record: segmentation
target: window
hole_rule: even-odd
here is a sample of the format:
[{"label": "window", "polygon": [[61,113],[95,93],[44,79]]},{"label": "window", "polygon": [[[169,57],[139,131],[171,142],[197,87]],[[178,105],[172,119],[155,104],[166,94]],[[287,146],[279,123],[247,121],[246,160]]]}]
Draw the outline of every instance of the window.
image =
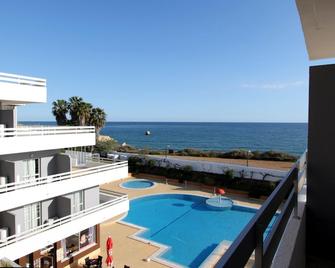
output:
[{"label": "window", "polygon": [[64,257],[66,258],[71,256],[82,250],[86,247],[91,245],[95,243],[96,241],[95,227],[91,227],[87,229],[86,229],[63,240],[62,241],[62,245],[64,252]]},{"label": "window", "polygon": [[24,206],[24,220],[25,230],[29,230],[34,228],[40,225],[41,219],[41,212],[40,203],[38,202],[36,203],[35,203]]},{"label": "window", "polygon": [[81,232],[80,233],[80,248],[82,248],[95,242],[95,234],[94,227],[92,227],[87,229],[86,229]]},{"label": "window", "polygon": [[24,160],[23,163],[23,175],[22,180],[28,180],[38,178],[40,175],[40,160],[38,159],[31,159],[27,160]]},{"label": "window", "polygon": [[72,205],[72,213],[75,213],[83,210],[84,208],[84,198],[83,191],[79,191],[74,193],[73,192]]},{"label": "window", "polygon": [[77,233],[65,239],[66,243],[66,252],[65,256],[70,256],[74,253],[78,251],[79,251],[79,233]]}]

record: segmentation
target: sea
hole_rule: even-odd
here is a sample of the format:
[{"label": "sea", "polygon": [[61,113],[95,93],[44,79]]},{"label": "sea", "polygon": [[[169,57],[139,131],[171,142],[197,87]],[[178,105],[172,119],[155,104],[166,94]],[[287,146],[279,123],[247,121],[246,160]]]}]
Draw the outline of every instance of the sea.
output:
[{"label": "sea", "polygon": [[[101,135],[107,135],[112,137],[120,143],[125,143],[139,148],[156,149],[166,149],[179,150],[187,148],[191,148],[203,150],[212,150],[229,151],[237,149],[264,151],[274,150],[299,155],[305,151],[307,146],[307,123],[212,123],[178,122],[107,122],[105,126],[101,131]],[[55,125],[55,122],[21,122],[22,124],[45,125]],[[146,131],[150,131],[151,135],[145,135]]]}]

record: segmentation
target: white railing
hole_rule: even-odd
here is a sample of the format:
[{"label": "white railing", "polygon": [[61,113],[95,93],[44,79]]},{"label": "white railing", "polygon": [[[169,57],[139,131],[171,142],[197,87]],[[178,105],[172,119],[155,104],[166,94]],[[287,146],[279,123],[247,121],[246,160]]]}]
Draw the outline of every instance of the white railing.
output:
[{"label": "white railing", "polygon": [[307,163],[308,151],[306,150],[301,156],[297,162],[298,172],[298,186],[297,184],[298,189],[297,189],[299,193],[302,188],[307,182]]},{"label": "white railing", "polygon": [[15,137],[38,136],[52,135],[79,134],[95,133],[95,127],[91,126],[74,126],[54,127],[45,126],[41,127],[28,127],[6,128],[0,128],[0,138]]},{"label": "white railing", "polygon": [[115,162],[109,161],[110,162],[104,161],[104,165],[77,170],[70,172],[61,173],[53,175],[42,177],[37,178],[33,178],[29,180],[10,183],[5,184],[0,186],[0,194],[12,191],[23,189],[25,188],[38,186],[46,184],[58,182],[67,180],[96,173],[101,172],[107,171],[124,167],[128,166],[128,162],[126,161]]},{"label": "white railing", "polygon": [[[51,223],[46,223],[25,231],[8,237],[6,239],[4,242],[0,242],[0,248],[5,247],[11,244],[30,237],[35,235],[49,230],[63,225],[70,222],[94,213],[103,209],[117,204],[128,200],[128,195],[116,192],[109,192],[108,194],[112,199],[106,202],[103,202],[96,206],[88,208],[76,213],[55,220]],[[106,194],[105,192],[101,194]]]},{"label": "white railing", "polygon": [[0,71],[0,82],[13,83],[11,84],[25,85],[41,87],[46,87],[46,80],[44,79],[34,77],[30,77],[26,76],[12,74],[6,73],[1,73]]}]

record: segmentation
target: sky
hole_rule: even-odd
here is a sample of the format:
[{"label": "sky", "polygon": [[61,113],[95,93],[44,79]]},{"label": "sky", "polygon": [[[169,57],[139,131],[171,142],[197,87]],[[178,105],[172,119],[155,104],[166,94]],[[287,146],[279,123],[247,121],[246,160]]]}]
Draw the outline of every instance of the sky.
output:
[{"label": "sky", "polygon": [[3,0],[0,4],[0,72],[28,75],[47,79],[48,101],[44,104],[33,104],[18,108],[18,120],[54,120],[51,111],[52,102],[57,99],[67,99],[72,96],[80,96],[95,106],[105,109],[108,121],[166,121],[237,122],[306,122],[308,101],[308,58],[295,1],[259,0],[255,1],[235,0],[103,0],[91,1],[78,0],[36,1]]}]

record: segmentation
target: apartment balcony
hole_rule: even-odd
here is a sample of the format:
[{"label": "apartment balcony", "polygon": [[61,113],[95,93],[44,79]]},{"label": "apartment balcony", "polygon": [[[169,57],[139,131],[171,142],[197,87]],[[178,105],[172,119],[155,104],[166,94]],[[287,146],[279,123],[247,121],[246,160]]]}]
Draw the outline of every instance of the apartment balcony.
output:
[{"label": "apartment balcony", "polygon": [[[93,160],[87,161],[86,165],[75,169],[70,172],[56,174],[44,177],[35,178],[24,181],[9,183],[0,186],[0,212],[8,210],[28,204],[51,198],[73,192],[96,186],[113,181],[128,177],[128,162],[126,161],[115,162],[110,160]],[[11,200],[11,203],[6,201]]]},{"label": "apartment balcony", "polygon": [[11,260],[17,259],[32,252],[40,249],[46,246],[66,238],[75,233],[103,222],[128,211],[129,209],[129,200],[127,195],[115,192],[100,193],[100,204],[81,211],[39,226],[18,234],[10,236],[0,242],[0,259],[5,257]]},{"label": "apartment balcony", "polygon": [[[307,185],[306,181],[307,159],[307,153],[304,153],[291,169],[283,180],[279,184],[267,199],[257,213],[230,246],[223,256],[219,257],[215,267],[219,268],[249,267],[249,264],[256,268],[271,267],[305,267],[306,217],[306,193]],[[267,236],[264,238],[264,233],[271,220],[277,212],[278,216]]]},{"label": "apartment balcony", "polygon": [[34,127],[0,128],[0,155],[1,155],[48,150],[66,148],[72,147],[89,146],[95,145],[95,128],[90,126],[74,126],[54,127],[44,126],[42,127]]},{"label": "apartment balcony", "polygon": [[0,101],[4,105],[14,105],[30,103],[45,103],[47,95],[46,83],[46,79],[18,75],[5,73],[0,73]]}]

